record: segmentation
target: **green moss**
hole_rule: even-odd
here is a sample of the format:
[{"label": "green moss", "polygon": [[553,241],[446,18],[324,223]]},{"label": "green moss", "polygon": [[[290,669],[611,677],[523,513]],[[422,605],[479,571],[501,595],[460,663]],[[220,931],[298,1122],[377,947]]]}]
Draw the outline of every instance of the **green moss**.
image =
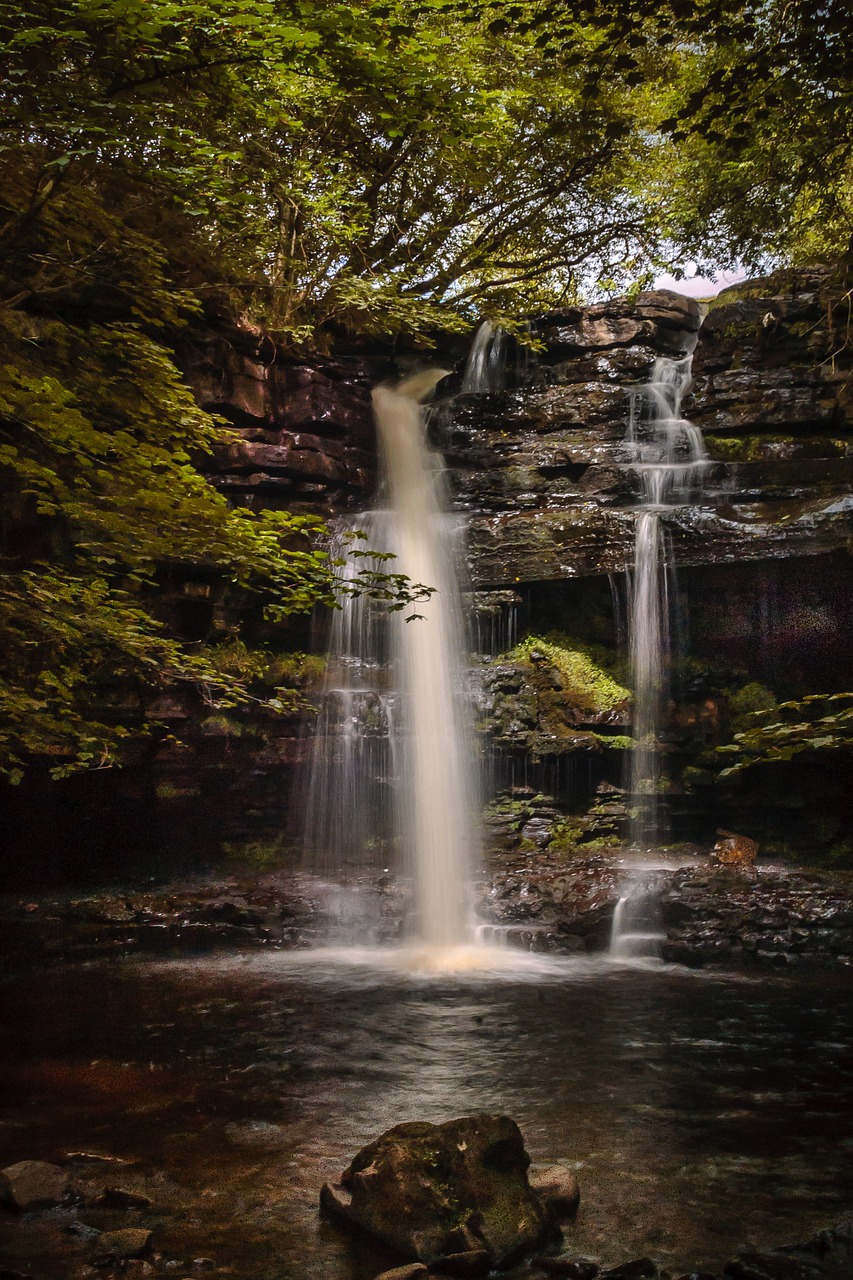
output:
[{"label": "green moss", "polygon": [[604,748],[612,750],[629,750],[633,748],[634,744],[634,740],[628,735],[608,735],[595,733],[593,736]]},{"label": "green moss", "polygon": [[763,450],[764,438],[756,436],[735,437],[709,436],[706,440],[708,455],[712,460],[731,462],[752,462],[760,460],[763,456]]},{"label": "green moss", "polygon": [[243,735],[245,726],[232,717],[222,714],[207,716],[199,725],[200,731],[205,737],[239,737]]},{"label": "green moss", "polygon": [[269,870],[281,865],[285,859],[286,851],[283,840],[279,837],[274,839],[249,841],[244,843],[224,843],[223,850],[229,863],[236,867],[250,868],[257,871]]},{"label": "green moss", "polygon": [[271,655],[265,665],[261,678],[266,686],[274,688],[282,687],[316,689],[322,684],[326,669],[326,657],[321,655],[298,653]]},{"label": "green moss", "polygon": [[631,694],[592,659],[589,647],[566,637],[567,644],[559,644],[550,639],[530,636],[520,642],[508,655],[511,660],[539,667],[550,666],[558,674],[563,691],[569,700],[580,709],[593,713],[610,711],[627,704]]},{"label": "green moss", "polygon": [[777,701],[773,693],[759,682],[750,682],[729,696],[729,706],[733,728],[738,729],[745,727],[747,722],[746,717],[756,712],[769,711],[776,707]]}]

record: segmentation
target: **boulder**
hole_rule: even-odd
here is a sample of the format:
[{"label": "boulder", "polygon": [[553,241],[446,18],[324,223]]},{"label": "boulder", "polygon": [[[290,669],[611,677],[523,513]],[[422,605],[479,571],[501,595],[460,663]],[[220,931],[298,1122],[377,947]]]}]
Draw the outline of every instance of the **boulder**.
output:
[{"label": "boulder", "polygon": [[150,1199],[144,1195],[115,1186],[105,1186],[93,1203],[99,1207],[119,1209],[150,1208],[152,1203]]},{"label": "boulder", "polygon": [[556,1221],[563,1221],[574,1216],[577,1211],[580,1199],[580,1192],[577,1179],[571,1170],[561,1165],[554,1165],[539,1169],[531,1170],[529,1174],[529,1183],[542,1199]]},{"label": "boulder", "polygon": [[720,838],[715,845],[711,855],[712,862],[726,866],[752,866],[755,861],[759,847],[757,842],[747,837],[735,834],[718,828],[717,834]]},{"label": "boulder", "polygon": [[0,1198],[23,1212],[38,1207],[54,1206],[60,1203],[68,1196],[70,1189],[70,1176],[68,1171],[56,1165],[36,1160],[24,1160],[0,1171]]},{"label": "boulder", "polygon": [[425,1280],[430,1275],[427,1267],[422,1263],[411,1263],[382,1272],[374,1280]]},{"label": "boulder", "polygon": [[92,1256],[97,1264],[105,1264],[139,1257],[148,1250],[152,1235],[152,1231],[141,1228],[126,1228],[119,1230],[102,1233],[95,1243]]},{"label": "boulder", "polygon": [[554,1231],[545,1206],[526,1179],[530,1162],[518,1126],[508,1116],[481,1114],[439,1124],[406,1123],[395,1126],[359,1152],[336,1185],[324,1185],[320,1204],[327,1213],[376,1237],[408,1260],[434,1263],[455,1254],[485,1252],[491,1267],[510,1266]]}]

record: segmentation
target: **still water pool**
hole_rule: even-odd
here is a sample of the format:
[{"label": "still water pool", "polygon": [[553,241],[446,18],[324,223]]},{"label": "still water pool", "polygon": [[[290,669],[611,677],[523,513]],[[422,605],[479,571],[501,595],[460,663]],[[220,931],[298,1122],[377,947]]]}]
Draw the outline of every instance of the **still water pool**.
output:
[{"label": "still water pool", "polygon": [[[507,1112],[519,1122],[534,1161],[572,1163],[580,1181],[583,1205],[567,1239],[576,1251],[610,1263],[649,1253],[674,1271],[717,1266],[740,1244],[773,1245],[804,1238],[853,1205],[853,1007],[850,977],[715,976],[673,968],[512,956],[486,968],[436,972],[424,959],[355,952],[279,952],[170,961],[99,964],[7,979],[2,989],[4,1034],[0,1070],[0,1138],[4,1163],[80,1150],[113,1153],[139,1162],[111,1179],[146,1191],[154,1204],[134,1220],[153,1227],[163,1256],[181,1261],[204,1255],[239,1280],[362,1280],[387,1262],[383,1255],[350,1243],[317,1216],[320,1183],[338,1174],[358,1148],[395,1123],[413,1119],[441,1120],[476,1111]],[[0,1223],[0,1255],[5,1266],[22,1264],[22,1224]],[[64,1276],[69,1266],[44,1255],[38,1274]]]}]

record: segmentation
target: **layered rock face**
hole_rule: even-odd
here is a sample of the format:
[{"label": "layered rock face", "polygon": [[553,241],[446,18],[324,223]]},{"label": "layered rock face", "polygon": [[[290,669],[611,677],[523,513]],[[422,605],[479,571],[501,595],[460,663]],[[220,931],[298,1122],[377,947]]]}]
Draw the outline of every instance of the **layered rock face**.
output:
[{"label": "layered rock face", "polygon": [[201,407],[223,416],[233,427],[217,448],[210,480],[234,503],[255,508],[294,509],[307,508],[327,514],[368,505],[376,483],[376,443],[370,396],[371,387],[394,372],[390,363],[380,357],[370,360],[356,356],[314,357],[303,362],[284,353],[268,336],[247,327],[234,327],[212,337],[205,350],[187,357],[188,375]]},{"label": "layered rock face", "polygon": [[675,558],[682,566],[813,554],[848,545],[853,507],[853,440],[849,434],[853,411],[848,384],[850,358],[827,300],[825,276],[815,273],[803,278],[778,277],[743,288],[748,297],[722,295],[700,326],[699,308],[692,300],[662,290],[585,309],[575,308],[541,317],[533,331],[544,346],[512,389],[489,395],[459,396],[436,413],[433,434],[450,462],[458,502],[471,513],[469,544],[473,579],[481,587],[609,573],[627,569],[633,554],[635,490],[626,443],[631,389],[647,382],[655,357],[684,355],[695,343],[694,386],[684,411],[703,431],[710,462],[701,499],[667,521]]}]

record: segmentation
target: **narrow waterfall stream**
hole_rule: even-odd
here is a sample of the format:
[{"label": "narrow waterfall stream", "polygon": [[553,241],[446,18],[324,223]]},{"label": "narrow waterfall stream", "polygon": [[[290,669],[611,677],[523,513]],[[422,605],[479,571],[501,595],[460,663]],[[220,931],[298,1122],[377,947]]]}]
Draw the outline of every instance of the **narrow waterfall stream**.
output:
[{"label": "narrow waterfall stream", "polygon": [[[667,517],[691,500],[701,482],[708,461],[700,429],[682,417],[681,404],[691,382],[692,353],[680,358],[658,357],[648,383],[631,394],[628,441],[632,457],[630,465],[639,482],[633,569],[629,577],[628,594],[630,662],[634,689],[633,747],[630,763],[631,842],[635,847],[656,850],[662,840],[661,790],[664,779],[661,766],[661,734],[669,702],[672,658],[671,591],[674,569],[665,522]],[[658,931],[652,898],[639,883],[627,884],[614,916],[610,954],[622,959],[655,954]]]},{"label": "narrow waterfall stream", "polygon": [[498,391],[503,388],[505,379],[506,342],[506,334],[504,330],[494,327],[489,321],[482,321],[477,330],[466,363],[461,386],[461,394],[480,394]]},{"label": "narrow waterfall stream", "polygon": [[331,683],[324,695],[326,721],[317,737],[311,786],[309,844],[322,853],[323,869],[332,874],[368,866],[370,849],[384,841],[413,878],[414,938],[432,948],[451,948],[473,941],[469,891],[476,858],[475,818],[478,799],[474,749],[463,691],[466,651],[454,542],[458,520],[447,514],[441,458],[427,449],[417,395],[427,389],[422,379],[413,379],[397,388],[379,387],[373,395],[387,489],[388,509],[357,518],[353,523],[367,531],[371,546],[393,552],[392,570],[435,589],[429,600],[411,611],[384,613],[365,599],[345,600],[332,632]]},{"label": "narrow waterfall stream", "polygon": [[669,697],[672,655],[670,590],[673,566],[665,526],[666,517],[690,500],[708,463],[700,429],[681,416],[681,401],[691,382],[692,354],[678,359],[663,357],[656,360],[649,383],[632,394],[628,441],[633,455],[631,468],[639,479],[640,499],[637,508],[634,563],[629,590],[629,640],[634,689],[634,746],[631,756],[630,793],[636,815],[632,828],[632,843],[655,847],[661,836],[660,804],[661,770],[660,733]]}]

